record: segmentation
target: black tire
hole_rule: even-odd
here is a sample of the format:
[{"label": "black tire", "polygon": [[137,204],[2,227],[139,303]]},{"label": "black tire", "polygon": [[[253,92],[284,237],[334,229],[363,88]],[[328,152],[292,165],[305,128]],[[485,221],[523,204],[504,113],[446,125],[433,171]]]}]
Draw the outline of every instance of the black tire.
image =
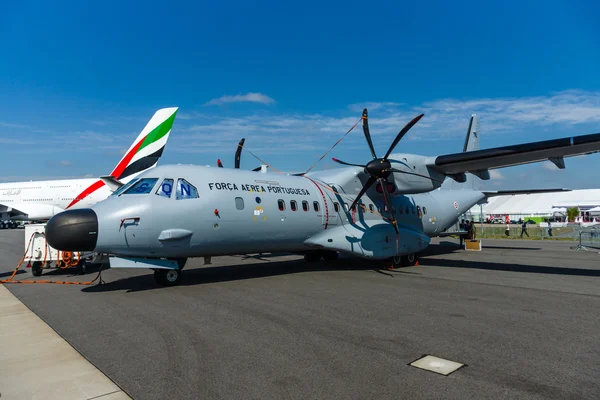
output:
[{"label": "black tire", "polygon": [[325,261],[334,261],[338,259],[338,253],[335,251],[331,251],[327,250],[329,251],[324,251],[322,254],[322,256]]},{"label": "black tire", "polygon": [[13,222],[11,225],[11,229],[16,229],[17,228],[17,224]]},{"label": "black tire", "polygon": [[82,275],[84,275],[86,272],[87,268],[87,264],[85,260],[83,259],[82,259],[77,263],[76,268],[77,274]]},{"label": "black tire", "polygon": [[395,256],[391,258],[392,268],[400,268],[404,266],[404,256]]},{"label": "black tire", "polygon": [[37,261],[33,263],[31,269],[33,277],[34,276],[38,277],[42,275],[42,262]]},{"label": "black tire", "polygon": [[413,253],[403,256],[402,257],[404,266],[413,266],[416,264],[417,260],[417,256]]},{"label": "black tire", "polygon": [[0,222],[0,229],[5,229],[6,227],[5,223],[4,222]]},{"label": "black tire", "polygon": [[154,278],[157,283],[162,286],[174,286],[178,285],[181,279],[182,274],[181,270],[175,269],[162,269],[158,270],[155,270],[154,274]]},{"label": "black tire", "polygon": [[305,262],[310,263],[312,263],[320,261],[322,256],[320,252],[316,251],[314,252],[310,252],[305,254],[304,257]]}]

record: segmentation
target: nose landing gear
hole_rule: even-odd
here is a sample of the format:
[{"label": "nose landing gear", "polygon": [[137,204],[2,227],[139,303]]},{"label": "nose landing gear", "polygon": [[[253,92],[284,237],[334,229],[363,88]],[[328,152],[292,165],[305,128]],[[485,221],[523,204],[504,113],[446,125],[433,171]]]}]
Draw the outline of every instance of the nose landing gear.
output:
[{"label": "nose landing gear", "polygon": [[176,259],[178,265],[178,269],[158,269],[154,271],[154,278],[157,283],[162,286],[174,286],[178,285],[181,279],[182,271],[188,258]]}]

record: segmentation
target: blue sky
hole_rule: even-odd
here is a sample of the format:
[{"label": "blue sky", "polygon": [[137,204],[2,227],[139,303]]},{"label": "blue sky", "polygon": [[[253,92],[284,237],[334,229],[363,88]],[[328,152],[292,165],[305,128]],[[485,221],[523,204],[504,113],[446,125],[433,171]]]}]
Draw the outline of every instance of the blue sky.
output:
[{"label": "blue sky", "polygon": [[[239,138],[246,137],[246,148],[282,171],[306,170],[358,120],[363,107],[369,107],[371,128],[377,152],[384,153],[397,132],[413,117],[424,111],[425,116],[397,146],[396,151],[432,155],[460,152],[471,112],[480,115],[482,148],[600,132],[600,26],[600,5],[591,1],[507,1],[493,5],[482,2],[388,2],[375,4],[362,2],[183,2],[22,2],[5,3],[0,18],[0,43],[4,52],[0,64],[0,144],[4,150],[0,159],[0,181],[98,176],[109,172],[157,108],[172,106],[181,107],[161,163],[215,164],[218,157],[229,167]],[[549,162],[500,170],[486,186],[508,188],[561,186],[575,188],[598,187],[597,179],[582,176],[599,165],[600,155],[567,159],[567,170],[557,171]],[[370,155],[359,125],[316,169],[332,168],[331,156],[351,162],[367,162]],[[253,168],[259,164],[247,151],[242,156],[242,168]]]}]

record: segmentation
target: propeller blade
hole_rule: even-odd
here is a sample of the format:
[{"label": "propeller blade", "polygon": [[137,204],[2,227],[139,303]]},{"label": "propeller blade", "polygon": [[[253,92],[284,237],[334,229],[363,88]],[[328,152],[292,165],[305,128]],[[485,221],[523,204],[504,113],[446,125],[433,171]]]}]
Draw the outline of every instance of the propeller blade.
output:
[{"label": "propeller blade", "polygon": [[397,226],[397,221],[395,215],[395,210],[392,204],[391,196],[390,195],[387,189],[387,183],[386,179],[382,178],[379,178],[378,180],[381,186],[384,196],[385,202],[389,211],[391,215],[391,220],[397,235],[399,232],[399,230]]},{"label": "propeller blade", "polygon": [[217,163],[218,167],[223,168],[223,165],[220,159],[218,159]]},{"label": "propeller blade", "polygon": [[256,167],[258,168],[255,168],[251,171],[257,172],[255,171],[260,171],[261,169],[261,167]]},{"label": "propeller blade", "polygon": [[408,131],[410,129],[425,115],[421,114],[409,122],[399,133],[391,145],[386,154],[386,155],[382,158],[387,159],[388,157],[392,152],[398,143],[402,138]]},{"label": "propeller blade", "polygon": [[242,149],[245,141],[245,138],[242,138],[239,143],[235,154],[235,168],[238,169],[240,168],[240,161]]},{"label": "propeller blade", "polygon": [[434,182],[443,183],[443,181],[433,178],[432,177],[416,173],[405,171],[400,170],[393,168],[388,168],[387,171],[406,174],[417,176],[434,181]]},{"label": "propeller blade", "polygon": [[355,207],[359,200],[364,194],[373,184],[377,179],[372,177],[370,177],[366,184],[363,187],[355,199],[350,207],[350,211],[351,210]]},{"label": "propeller blade", "polygon": [[377,158],[371,138],[368,125],[368,113],[366,107],[363,111],[362,118],[362,123],[364,134],[368,144],[374,160]]},{"label": "propeller blade", "polygon": [[344,164],[342,165],[355,166],[364,168],[365,166],[363,165],[348,163],[340,160],[336,158],[332,158],[333,161],[337,163]]}]

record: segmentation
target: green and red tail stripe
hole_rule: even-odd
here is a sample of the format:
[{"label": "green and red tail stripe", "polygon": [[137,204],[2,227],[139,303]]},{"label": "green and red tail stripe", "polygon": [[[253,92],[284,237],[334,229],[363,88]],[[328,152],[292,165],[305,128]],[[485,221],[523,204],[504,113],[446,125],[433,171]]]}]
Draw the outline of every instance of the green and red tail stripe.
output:
[{"label": "green and red tail stripe", "polygon": [[[110,175],[117,179],[123,179],[152,167],[157,163],[162,154],[177,113],[178,107],[161,109],[157,111],[114,169]],[[93,193],[104,185],[103,180],[98,180],[80,193],[67,207],[68,209]]]}]

